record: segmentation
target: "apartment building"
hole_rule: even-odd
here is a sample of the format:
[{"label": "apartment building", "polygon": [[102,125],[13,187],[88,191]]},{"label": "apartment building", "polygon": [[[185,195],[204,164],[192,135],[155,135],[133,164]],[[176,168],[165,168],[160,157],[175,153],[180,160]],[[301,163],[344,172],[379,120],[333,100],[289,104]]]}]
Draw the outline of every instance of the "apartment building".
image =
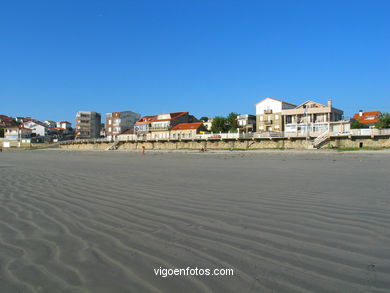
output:
[{"label": "apartment building", "polygon": [[76,139],[81,139],[98,138],[100,137],[101,121],[101,114],[91,111],[79,111],[76,115],[76,136],[75,134]]},{"label": "apartment building", "polygon": [[256,110],[256,129],[257,133],[258,132],[283,131],[284,127],[282,115],[282,110],[293,109],[297,106],[283,101],[269,97],[268,97],[255,104]]},{"label": "apartment building", "polygon": [[107,113],[106,116],[105,132],[108,139],[112,139],[122,133],[130,129],[133,129],[136,122],[140,119],[141,115],[137,113],[130,111],[124,111],[122,112],[117,112]]},{"label": "apartment building", "polygon": [[282,114],[285,133],[308,134],[317,134],[322,133],[328,130],[331,130],[333,125],[338,124],[343,120],[343,111],[333,107],[331,100],[328,100],[327,106],[322,104],[309,100],[292,109],[283,109]]}]

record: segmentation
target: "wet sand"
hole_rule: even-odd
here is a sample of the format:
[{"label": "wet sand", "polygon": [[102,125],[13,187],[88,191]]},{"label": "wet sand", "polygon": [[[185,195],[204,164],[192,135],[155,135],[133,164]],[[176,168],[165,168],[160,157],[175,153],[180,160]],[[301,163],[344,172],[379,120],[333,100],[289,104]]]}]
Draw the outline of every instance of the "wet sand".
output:
[{"label": "wet sand", "polygon": [[[390,152],[288,152],[284,151],[199,153],[148,152],[143,156],[136,152],[47,151],[5,151],[0,154],[0,292],[45,292],[49,293],[78,292],[104,293],[145,292],[389,292],[390,282]],[[232,268],[235,276],[175,276],[163,278],[153,273],[157,268]]]}]

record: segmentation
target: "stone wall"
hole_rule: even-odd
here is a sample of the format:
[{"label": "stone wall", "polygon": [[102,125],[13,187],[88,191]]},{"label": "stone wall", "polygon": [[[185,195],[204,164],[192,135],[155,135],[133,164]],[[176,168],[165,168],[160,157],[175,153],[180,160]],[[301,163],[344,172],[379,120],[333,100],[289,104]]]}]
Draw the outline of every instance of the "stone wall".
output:
[{"label": "stone wall", "polygon": [[[188,149],[198,150],[202,148],[206,148],[210,150],[243,149],[243,150],[258,149],[306,149],[311,148],[312,142],[308,141],[304,138],[294,138],[290,139],[284,138],[271,138],[273,139],[249,140],[223,140],[195,141],[172,141],[138,142],[125,142],[119,145],[118,150],[140,150],[144,145],[146,150],[150,149],[157,150],[172,150],[179,149],[183,150]],[[326,148],[331,147],[335,148],[368,147],[375,147],[379,148],[384,147],[390,147],[390,137],[381,136],[383,137],[354,137],[350,138],[346,137],[335,137],[321,147]],[[66,149],[93,150],[105,150],[109,148],[112,143],[84,143],[80,144],[61,145],[61,148]]]}]

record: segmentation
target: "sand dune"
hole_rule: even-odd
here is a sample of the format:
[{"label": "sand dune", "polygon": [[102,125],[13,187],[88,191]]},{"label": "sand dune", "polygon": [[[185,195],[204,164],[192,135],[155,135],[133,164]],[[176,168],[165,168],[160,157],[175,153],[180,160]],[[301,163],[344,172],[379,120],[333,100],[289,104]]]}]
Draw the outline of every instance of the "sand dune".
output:
[{"label": "sand dune", "polygon": [[[387,153],[309,153],[305,152],[215,153],[175,153],[147,152],[144,157],[137,153],[103,152],[32,151],[17,152],[7,151],[0,154],[0,292],[49,292],[247,292],[390,292],[390,158]],[[154,274],[154,268],[234,268],[234,276],[174,276],[163,278]]]}]

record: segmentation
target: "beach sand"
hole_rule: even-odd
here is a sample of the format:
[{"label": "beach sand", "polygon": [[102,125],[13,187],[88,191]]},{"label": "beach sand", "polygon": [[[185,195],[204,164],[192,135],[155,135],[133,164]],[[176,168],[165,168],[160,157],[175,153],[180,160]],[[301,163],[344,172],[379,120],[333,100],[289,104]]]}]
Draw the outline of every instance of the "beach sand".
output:
[{"label": "beach sand", "polygon": [[[138,152],[41,151],[5,151],[0,154],[0,293],[31,292],[61,293],[66,292],[117,293],[126,292],[390,292],[390,152],[353,152],[349,153],[289,151],[237,152],[203,153],[191,152],[147,152],[143,156]],[[172,276],[165,278],[155,275],[154,270],[160,268],[228,268],[234,270],[234,276]]]}]

